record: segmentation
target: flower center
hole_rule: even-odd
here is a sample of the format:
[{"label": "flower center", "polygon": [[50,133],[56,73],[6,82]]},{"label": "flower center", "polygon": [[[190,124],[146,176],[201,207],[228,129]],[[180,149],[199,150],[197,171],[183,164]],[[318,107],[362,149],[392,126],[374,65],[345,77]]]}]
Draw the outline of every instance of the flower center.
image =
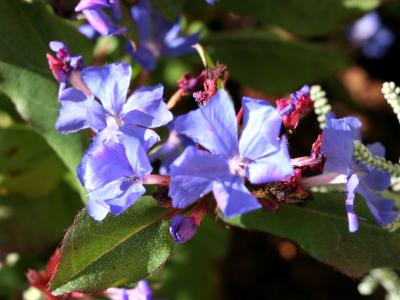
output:
[{"label": "flower center", "polygon": [[245,169],[246,165],[244,160],[239,156],[237,156],[239,155],[235,156],[231,159],[228,161],[230,171],[232,174],[237,175],[244,177],[245,175]]}]

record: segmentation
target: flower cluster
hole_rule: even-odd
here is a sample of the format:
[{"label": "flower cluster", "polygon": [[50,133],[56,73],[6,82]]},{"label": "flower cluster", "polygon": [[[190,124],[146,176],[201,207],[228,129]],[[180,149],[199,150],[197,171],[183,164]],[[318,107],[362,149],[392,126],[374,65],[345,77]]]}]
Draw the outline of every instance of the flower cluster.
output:
[{"label": "flower cluster", "polygon": [[[312,103],[307,86],[291,95],[291,100],[277,100],[277,109],[264,100],[243,97],[240,111],[237,115],[231,98],[225,89],[220,89],[205,102],[198,102],[199,108],[174,119],[163,100],[163,86],[141,87],[128,96],[131,77],[131,67],[125,63],[115,63],[101,67],[87,67],[80,72],[81,83],[86,93],[74,87],[66,88],[59,96],[61,106],[55,129],[65,134],[88,128],[94,137],[76,172],[89,197],[88,212],[95,220],[103,220],[109,212],[117,216],[134,204],[146,191],[144,184],[155,184],[167,187],[164,197],[166,204],[177,211],[191,210],[190,216],[176,215],[172,219],[171,233],[177,243],[186,242],[194,236],[202,219],[211,209],[207,205],[207,195],[212,192],[218,208],[225,217],[244,214],[271,204],[256,193],[257,187],[264,186],[269,194],[273,191],[279,191],[282,204],[282,196],[303,199],[310,195],[304,188],[316,185],[338,183],[346,184],[346,201],[350,232],[357,231],[358,219],[354,210],[355,193],[362,195],[379,225],[390,224],[397,216],[394,202],[375,193],[390,186],[390,175],[354,159],[354,142],[359,139],[360,120],[353,118],[336,119],[330,115],[323,133],[312,146],[311,156],[290,158],[285,135],[281,135],[282,123],[293,130],[299,122],[299,116],[305,113]],[[166,143],[149,157],[147,153],[160,139],[154,129],[168,124],[171,134]],[[152,174],[151,162],[160,156],[164,159],[161,171],[163,175]],[[384,149],[375,143],[369,150],[375,155],[384,155]],[[202,74],[192,87],[205,83],[207,77]],[[190,80],[186,80],[186,90],[190,88]],[[185,86],[180,82],[181,89]]]}]

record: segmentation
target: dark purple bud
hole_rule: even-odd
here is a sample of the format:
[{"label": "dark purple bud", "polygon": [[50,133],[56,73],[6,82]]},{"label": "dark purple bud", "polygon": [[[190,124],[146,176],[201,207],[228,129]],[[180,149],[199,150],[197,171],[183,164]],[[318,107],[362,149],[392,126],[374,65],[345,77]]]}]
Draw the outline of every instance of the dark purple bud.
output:
[{"label": "dark purple bud", "polygon": [[181,215],[177,215],[173,217],[170,228],[170,232],[176,243],[184,243],[192,239],[196,233],[197,231],[198,226],[196,223],[195,218],[191,217],[185,217]]}]

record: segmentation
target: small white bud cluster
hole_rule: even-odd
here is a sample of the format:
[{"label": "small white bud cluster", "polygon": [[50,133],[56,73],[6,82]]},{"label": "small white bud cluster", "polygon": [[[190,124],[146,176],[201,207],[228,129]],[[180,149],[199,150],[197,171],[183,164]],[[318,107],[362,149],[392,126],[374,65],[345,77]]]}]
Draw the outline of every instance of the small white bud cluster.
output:
[{"label": "small white bud cluster", "polygon": [[392,108],[397,117],[400,123],[400,88],[396,86],[394,82],[385,82],[383,85],[381,90],[384,96],[384,97]]},{"label": "small white bud cluster", "polygon": [[315,86],[311,86],[310,93],[310,97],[311,99],[314,103],[314,110],[321,129],[325,128],[326,120],[326,116],[331,109],[331,107],[326,96],[326,92],[318,85],[313,85]]}]

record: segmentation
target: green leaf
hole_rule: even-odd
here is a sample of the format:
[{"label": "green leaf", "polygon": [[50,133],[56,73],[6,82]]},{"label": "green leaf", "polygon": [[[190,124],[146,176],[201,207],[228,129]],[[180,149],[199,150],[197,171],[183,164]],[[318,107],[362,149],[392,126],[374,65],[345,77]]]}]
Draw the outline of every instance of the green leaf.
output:
[{"label": "green leaf", "polygon": [[303,207],[291,205],[282,206],[275,214],[259,211],[227,220],[230,224],[246,228],[264,231],[295,241],[313,257],[351,276],[360,276],[375,268],[388,267],[396,269],[400,269],[400,235],[396,233],[390,233],[375,224],[366,207],[363,199],[356,199],[358,217],[367,218],[367,221],[359,220],[359,230],[355,233],[349,233],[343,193],[314,193],[312,202]]},{"label": "green leaf", "polygon": [[228,1],[220,1],[218,4],[228,10],[238,13],[253,16],[258,19],[269,24],[274,24],[282,27],[296,34],[307,36],[319,35],[327,33],[337,29],[341,29],[362,15],[362,14],[378,7],[381,1],[379,0],[304,0],[300,1],[264,0],[254,0],[250,3],[240,0],[230,0]]},{"label": "green leaf", "polygon": [[169,233],[169,223],[162,220],[166,210],[157,207],[152,197],[146,196],[139,199],[137,203],[118,217],[111,215],[101,222],[94,221],[85,211],[81,212],[66,234],[62,246],[61,260],[56,273],[51,283],[51,289],[55,295],[58,295],[76,290],[87,292],[101,290],[114,286],[126,285],[144,278],[162,266],[168,258],[174,246],[172,239]]},{"label": "green leaf", "polygon": [[0,197],[0,248],[15,251],[19,253],[31,255],[41,253],[45,250],[55,246],[62,238],[65,230],[71,223],[77,210],[83,205],[79,199],[79,195],[64,182],[60,182],[48,195],[37,198],[28,198],[20,196],[8,195]]},{"label": "green leaf", "polygon": [[204,42],[208,47],[210,55],[214,60],[227,65],[229,69],[231,77],[242,83],[250,86],[271,95],[281,95],[298,88],[306,83],[311,83],[315,81],[319,81],[333,74],[339,69],[344,68],[346,64],[342,56],[333,49],[327,47],[309,43],[297,41],[284,41],[267,32],[234,32],[211,36]]},{"label": "green leaf", "polygon": [[55,186],[59,181],[65,172],[65,168],[63,164],[48,145],[43,138],[31,129],[23,127],[11,128],[4,129],[0,128],[0,156],[2,160],[0,167],[0,186],[2,193],[18,195],[30,198],[44,196],[48,194]]},{"label": "green leaf", "polygon": [[49,7],[37,4],[25,4],[18,0],[0,1],[0,9],[2,16],[0,20],[0,92],[5,94],[15,105],[21,116],[42,135],[63,161],[70,171],[74,172],[81,158],[84,148],[81,136],[77,134],[66,136],[57,133],[53,126],[58,114],[58,103],[57,98],[58,84],[52,77],[48,67],[45,55],[49,51],[48,44],[49,40],[62,40],[70,46],[72,52],[87,55],[91,47],[89,42],[77,32],[73,25],[54,15]]},{"label": "green leaf", "polygon": [[218,289],[218,280],[220,277],[217,273],[216,263],[225,255],[228,247],[228,238],[229,232],[209,216],[201,224],[195,237],[188,243],[176,246],[176,250],[173,256],[162,271],[158,273],[155,279],[161,283],[161,288],[157,291],[157,295],[164,298],[178,300],[194,300],[213,299]]}]

